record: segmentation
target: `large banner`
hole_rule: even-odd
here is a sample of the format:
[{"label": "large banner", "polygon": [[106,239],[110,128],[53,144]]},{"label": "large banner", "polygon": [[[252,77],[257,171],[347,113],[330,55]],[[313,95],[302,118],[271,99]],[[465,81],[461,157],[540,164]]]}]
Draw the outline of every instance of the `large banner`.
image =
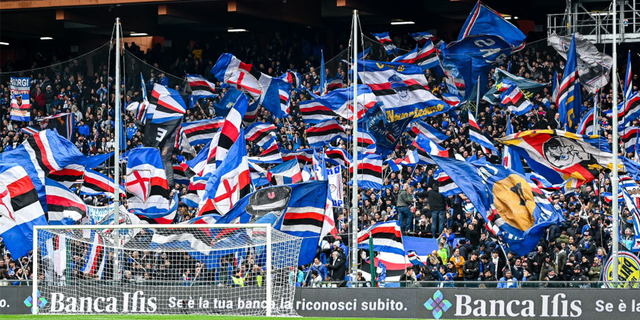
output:
[{"label": "large banner", "polygon": [[[399,318],[438,319],[522,319],[526,318],[573,319],[636,319],[640,313],[640,291],[636,289],[564,288],[540,288],[504,289],[471,287],[467,288],[450,288],[422,287],[411,288],[297,288],[292,303],[281,295],[274,295],[273,304],[282,310],[293,308],[302,317],[332,317],[341,318],[358,317]],[[180,285],[170,286],[160,282],[155,285],[136,284],[106,285],[87,281],[68,286],[40,287],[40,296],[36,299],[42,313],[65,314],[84,313],[193,314],[230,314],[241,309],[266,309],[264,290],[257,287],[233,288],[203,285],[187,286]],[[30,296],[31,286],[12,287],[6,285],[0,292],[0,314],[27,314],[34,303]]]},{"label": "large banner", "polygon": [[31,117],[30,112],[31,112],[31,108],[29,96],[30,92],[30,78],[26,77],[17,78],[11,76],[10,83],[11,103],[10,120],[17,121],[30,121]]}]

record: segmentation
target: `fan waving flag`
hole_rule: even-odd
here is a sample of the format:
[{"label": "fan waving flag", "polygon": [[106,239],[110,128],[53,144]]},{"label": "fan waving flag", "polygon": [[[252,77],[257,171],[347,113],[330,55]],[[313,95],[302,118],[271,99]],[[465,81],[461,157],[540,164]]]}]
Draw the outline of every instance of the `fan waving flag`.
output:
[{"label": "fan waving flag", "polygon": [[381,33],[372,33],[372,34],[384,47],[388,55],[396,54],[399,50],[398,49],[393,42],[389,35],[389,32],[383,32]]},{"label": "fan waving flag", "polygon": [[567,63],[564,71],[564,75],[560,85],[558,96],[558,100],[556,102],[560,116],[564,129],[570,132],[575,132],[578,124],[578,117],[580,117],[582,113],[582,103],[579,76],[577,68],[576,43],[574,34],[567,57]]},{"label": "fan waving flag", "polygon": [[276,137],[276,128],[273,124],[269,124],[260,122],[256,122],[247,128],[245,135],[246,140],[252,142],[260,147],[264,147],[268,143],[274,138]]},{"label": "fan waving flag", "polygon": [[514,84],[502,93],[500,97],[501,101],[501,105],[507,107],[509,111],[513,114],[518,116],[523,115],[530,111],[533,107],[533,105],[525,96],[515,84]]},{"label": "fan waving flag", "polygon": [[74,113],[63,113],[52,116],[43,118],[39,120],[41,130],[49,129],[57,131],[57,133],[69,140],[73,137],[74,119]]},{"label": "fan waving flag", "polygon": [[136,148],[131,151],[128,160],[125,181],[126,191],[132,195],[128,200],[129,204],[128,208],[151,214],[165,213],[171,208],[171,202],[170,193],[163,163],[159,150],[155,148]]},{"label": "fan waving flag", "polygon": [[179,92],[156,83],[154,86],[150,99],[149,97],[150,102],[149,109],[147,113],[147,118],[151,120],[152,123],[163,123],[182,118],[182,117],[186,111],[186,106]]},{"label": "fan waving flag", "polygon": [[38,201],[38,194],[30,178],[21,166],[4,163],[0,163],[0,181],[5,182],[0,184],[0,234],[6,247],[15,259],[29,254],[33,247],[33,227],[36,225],[47,225],[47,221],[42,207]]},{"label": "fan waving flag", "polygon": [[207,144],[219,130],[222,126],[224,122],[224,118],[220,117],[215,117],[217,118],[196,121],[192,122],[184,123],[180,126],[178,137],[181,139],[185,139],[190,146],[194,146],[203,144]]},{"label": "fan waving flag", "polygon": [[[379,253],[376,259],[378,266],[390,270],[403,270],[412,263],[405,260],[405,249],[401,230],[397,220],[388,222],[380,222],[362,231],[358,232],[358,249],[370,249]],[[374,247],[370,248],[370,238]]]},{"label": "fan waving flag", "polygon": [[367,60],[362,61],[358,60],[358,75],[362,81],[368,85],[376,96],[379,102],[383,102],[387,117],[390,122],[398,121],[408,118],[420,118],[426,116],[434,116],[449,111],[450,105],[434,96],[428,89],[428,83],[423,71],[420,67],[408,64],[389,62],[383,62]]},{"label": "fan waving flag", "polygon": [[421,164],[435,164],[431,159],[430,155],[437,155],[445,157],[450,157],[450,152],[428,138],[424,134],[420,133],[413,142],[411,146],[413,152],[409,152],[407,156],[404,161],[404,164],[408,165]]},{"label": "fan waving flag", "polygon": [[326,162],[336,165],[338,165],[346,168],[350,166],[352,161],[352,157],[348,152],[343,149],[329,146],[325,151],[325,158]]},{"label": "fan waving flag", "polygon": [[[510,135],[498,140],[503,144],[507,145],[517,151],[519,155],[523,157],[528,165],[535,171],[543,176],[553,184],[559,184],[570,178],[575,178],[583,183],[591,181],[599,175],[599,168],[612,168],[612,156],[606,139],[596,136],[585,136],[557,130],[531,130]],[[627,171],[621,163],[618,171]]]},{"label": "fan waving flag", "polygon": [[404,63],[415,64],[426,70],[427,69],[437,66],[440,64],[437,54],[437,52],[431,40],[427,40],[425,44],[420,50],[417,45],[414,50],[404,55],[398,57],[392,60],[392,62],[397,62]]},{"label": "fan waving flag", "polygon": [[48,210],[48,216],[49,224],[54,225],[73,225],[87,215],[87,207],[83,200],[73,192],[63,185],[48,178],[46,180],[46,186]]},{"label": "fan waving flag", "polygon": [[593,125],[594,121],[594,112],[595,108],[596,107],[592,108],[585,114],[581,120],[580,124],[578,125],[577,132],[575,133],[582,135],[593,135],[595,134]]},{"label": "fan waving flag", "polygon": [[219,132],[211,140],[209,153],[207,157],[207,163],[203,175],[210,173],[226,158],[228,151],[231,147],[241,136],[239,132],[244,115],[247,111],[248,105],[247,98],[243,95],[239,95],[235,103],[233,108],[231,108]]},{"label": "fan waving flag", "polygon": [[[354,109],[353,106],[353,87],[348,87],[334,90],[322,97],[321,102],[326,106],[332,109],[336,115],[348,120],[353,120]],[[369,86],[360,83],[357,87],[358,98],[357,96],[357,111],[358,119],[362,119],[366,112],[374,106],[377,102],[376,97]]]},{"label": "fan waving flag", "polygon": [[[249,170],[245,139],[241,138],[235,141],[220,164],[212,174],[207,182],[205,190],[205,194],[199,208],[198,216],[211,213],[226,214],[241,198],[250,193],[251,185],[251,179]],[[244,136],[244,129],[240,128],[239,136]]]},{"label": "fan waving flag", "polygon": [[487,223],[487,229],[500,238],[510,249],[519,255],[525,255],[533,249],[545,232],[546,228],[554,224],[559,224],[565,219],[553,206],[545,195],[534,183],[517,173],[501,166],[490,164],[485,161],[471,163],[447,158],[433,157],[440,168],[446,172],[468,198]]},{"label": "fan waving flag", "polygon": [[250,162],[270,164],[278,164],[283,162],[283,158],[280,152],[280,150],[275,137],[274,137],[262,147],[264,150],[262,153],[255,157],[249,157]]}]

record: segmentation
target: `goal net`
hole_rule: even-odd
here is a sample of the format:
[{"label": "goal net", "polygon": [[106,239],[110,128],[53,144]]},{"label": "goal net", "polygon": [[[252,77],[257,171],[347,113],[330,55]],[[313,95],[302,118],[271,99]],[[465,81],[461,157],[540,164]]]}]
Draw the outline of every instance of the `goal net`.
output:
[{"label": "goal net", "polygon": [[294,316],[295,275],[301,239],[279,232],[266,225],[209,225],[198,225],[88,226],[37,226],[34,231],[34,267],[33,312],[45,314],[97,314],[101,313],[263,315]]}]

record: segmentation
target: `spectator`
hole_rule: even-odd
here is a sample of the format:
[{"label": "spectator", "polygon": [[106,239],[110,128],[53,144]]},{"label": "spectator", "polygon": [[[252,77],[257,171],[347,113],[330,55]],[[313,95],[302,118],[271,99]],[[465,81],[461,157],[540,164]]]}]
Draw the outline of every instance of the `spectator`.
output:
[{"label": "spectator", "polygon": [[405,184],[402,190],[398,195],[398,199],[397,204],[399,215],[400,224],[402,233],[405,234],[412,228],[411,223],[412,223],[410,207],[413,202],[413,194],[414,187],[409,185],[410,184]]},{"label": "spectator", "polygon": [[464,274],[463,271],[463,267],[465,263],[465,258],[460,255],[460,251],[459,248],[455,248],[453,252],[453,256],[451,257],[449,261],[455,266],[457,279],[462,279]]},{"label": "spectator", "polygon": [[504,277],[500,278],[500,282],[497,286],[497,288],[517,288],[517,279],[514,278],[511,270],[507,269],[504,273]]},{"label": "spectator", "polygon": [[464,263],[463,268],[464,280],[467,281],[477,281],[479,278],[480,267],[478,259],[478,255],[477,252],[473,251],[469,260],[468,260]]},{"label": "spectator", "polygon": [[342,281],[345,279],[346,267],[346,262],[344,257],[337,251],[333,251],[331,259],[329,263],[325,265],[327,268],[329,273],[329,277],[334,281]]},{"label": "spectator", "polygon": [[416,281],[416,278],[414,272],[413,267],[407,267],[405,270],[404,274],[399,279],[401,288],[402,287],[409,287],[414,285]]}]

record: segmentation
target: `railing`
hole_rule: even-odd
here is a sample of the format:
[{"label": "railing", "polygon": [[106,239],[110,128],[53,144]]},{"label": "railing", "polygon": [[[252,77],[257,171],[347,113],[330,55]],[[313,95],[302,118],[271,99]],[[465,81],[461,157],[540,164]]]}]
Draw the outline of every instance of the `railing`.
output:
[{"label": "railing", "polygon": [[[595,43],[610,43],[613,39],[612,35],[613,17],[610,11],[592,12],[586,12],[582,11],[577,13],[547,14],[547,34],[555,33],[559,35],[568,35],[577,32],[585,36],[589,40]],[[624,33],[617,33],[621,42],[640,42],[640,14],[639,10],[625,10],[622,13],[626,22],[622,23]],[[621,24],[617,21],[618,29]],[[618,20],[620,17],[620,12],[618,12]]]}]

